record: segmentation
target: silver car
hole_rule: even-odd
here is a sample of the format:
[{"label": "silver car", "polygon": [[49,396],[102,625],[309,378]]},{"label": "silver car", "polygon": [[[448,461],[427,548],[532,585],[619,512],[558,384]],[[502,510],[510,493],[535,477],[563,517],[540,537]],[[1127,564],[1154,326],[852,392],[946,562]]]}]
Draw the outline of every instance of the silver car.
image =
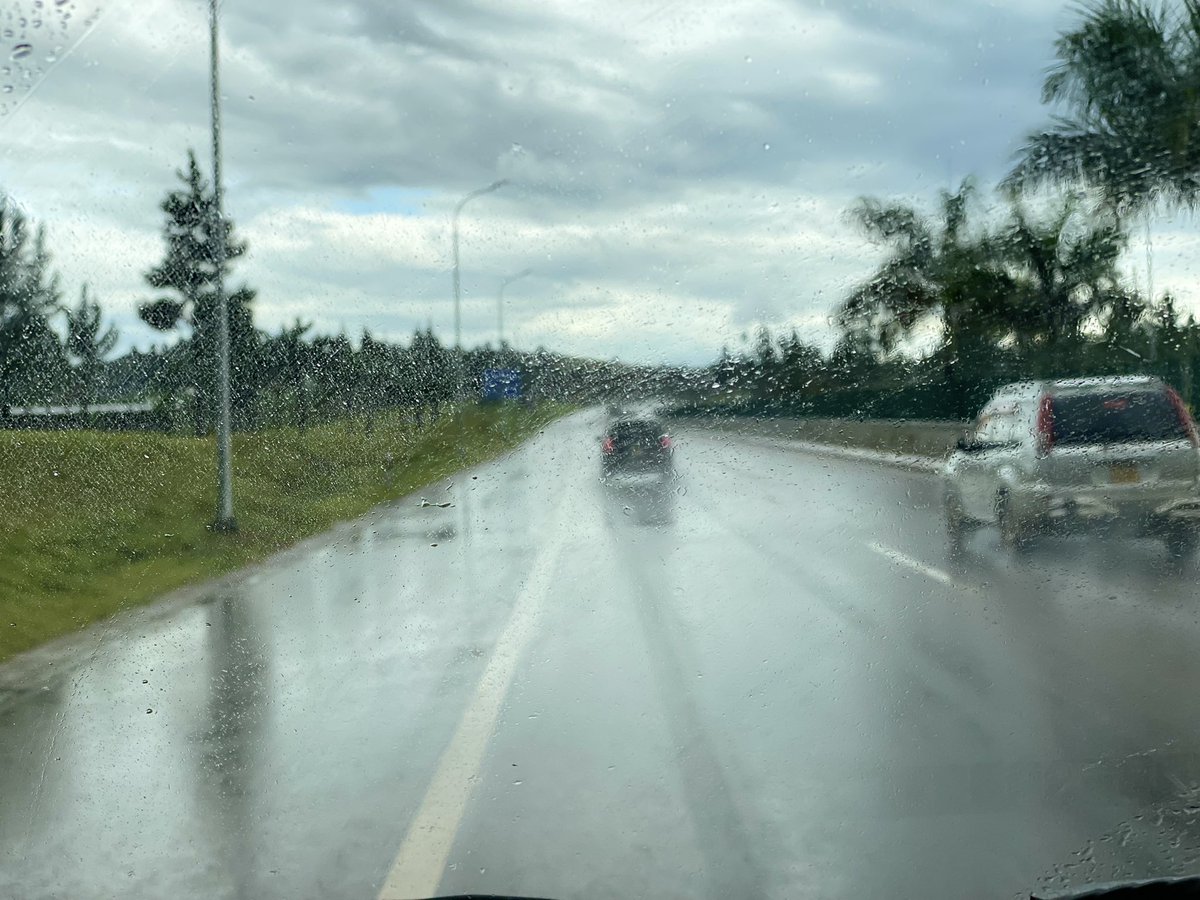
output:
[{"label": "silver car", "polygon": [[1200,538],[1200,453],[1196,425],[1179,395],[1159,378],[1119,377],[1016,383],[998,390],[980,413],[972,431],[959,442],[946,467],[945,511],[951,552],[960,552],[968,532],[981,525],[997,525],[1002,543],[1011,548],[1023,548],[1035,534],[1099,530],[1161,537],[1174,557],[1183,558],[1194,551]]}]

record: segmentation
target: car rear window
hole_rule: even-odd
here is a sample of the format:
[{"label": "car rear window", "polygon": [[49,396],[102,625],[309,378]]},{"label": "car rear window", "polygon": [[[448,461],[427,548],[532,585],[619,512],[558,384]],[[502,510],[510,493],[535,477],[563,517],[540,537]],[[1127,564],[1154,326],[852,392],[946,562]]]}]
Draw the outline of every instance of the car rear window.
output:
[{"label": "car rear window", "polygon": [[633,421],[619,423],[614,427],[612,433],[616,442],[621,443],[641,441],[648,442],[657,442],[665,432],[663,428],[659,423],[650,421]]},{"label": "car rear window", "polygon": [[1188,437],[1185,426],[1166,392],[1145,390],[1129,392],[1112,391],[1074,394],[1053,397],[1054,444],[1061,445],[1132,442],[1181,439]]}]

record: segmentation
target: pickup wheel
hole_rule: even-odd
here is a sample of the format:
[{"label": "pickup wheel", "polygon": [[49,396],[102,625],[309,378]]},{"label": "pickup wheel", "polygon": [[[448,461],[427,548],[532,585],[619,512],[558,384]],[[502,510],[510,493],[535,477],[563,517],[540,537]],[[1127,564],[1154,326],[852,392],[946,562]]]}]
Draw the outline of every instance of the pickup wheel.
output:
[{"label": "pickup wheel", "polygon": [[1189,528],[1178,528],[1169,533],[1165,538],[1166,548],[1171,559],[1177,562],[1182,562],[1193,556],[1200,545],[1200,534]]},{"label": "pickup wheel", "polygon": [[1023,551],[1029,548],[1030,542],[1030,534],[1028,529],[1018,518],[1012,508],[1012,501],[1007,492],[1002,492],[998,496],[996,504],[996,515],[999,531],[1001,545],[1010,551]]}]

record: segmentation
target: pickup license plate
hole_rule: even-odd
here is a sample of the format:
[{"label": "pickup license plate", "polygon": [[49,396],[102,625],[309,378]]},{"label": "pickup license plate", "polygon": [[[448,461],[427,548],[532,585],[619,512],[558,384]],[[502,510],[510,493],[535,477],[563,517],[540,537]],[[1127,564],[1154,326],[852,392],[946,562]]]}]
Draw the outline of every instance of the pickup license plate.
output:
[{"label": "pickup license plate", "polygon": [[1140,482],[1140,471],[1136,465],[1115,465],[1110,467],[1110,481],[1114,484],[1128,484]]}]

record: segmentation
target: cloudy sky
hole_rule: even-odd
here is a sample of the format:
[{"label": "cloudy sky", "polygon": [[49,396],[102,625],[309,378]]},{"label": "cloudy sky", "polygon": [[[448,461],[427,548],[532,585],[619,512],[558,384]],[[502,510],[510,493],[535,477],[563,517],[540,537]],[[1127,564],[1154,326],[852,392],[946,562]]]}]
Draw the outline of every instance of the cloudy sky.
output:
[{"label": "cloudy sky", "polygon": [[[924,204],[969,173],[987,184],[1003,174],[1022,133],[1047,120],[1037,98],[1054,35],[1073,20],[1072,7],[1038,0],[925,0],[910,6],[825,0],[609,0],[293,0],[285,4],[224,0],[222,49],[227,207],[252,249],[236,276],[259,290],[256,320],[271,331],[300,318],[322,330],[404,337],[426,322],[451,339],[450,218],[455,202],[472,190],[504,178],[508,185],[467,205],[461,223],[464,343],[495,341],[497,291],[507,275],[531,269],[506,290],[507,336],[516,344],[643,361],[706,361],[762,321],[827,342],[830,311],[849,286],[869,273],[877,254],[848,227],[843,211],[859,195],[903,196]],[[67,291],[90,281],[123,331],[123,343],[146,346],[156,339],[133,312],[149,296],[141,275],[161,255],[158,204],[191,146],[208,165],[207,4],[197,0],[7,0],[0,5],[3,38],[12,42],[0,103],[0,185],[46,227]],[[1160,221],[1155,230],[1154,282],[1195,304],[1196,223]],[[1135,243],[1126,265],[1131,278],[1145,278],[1145,250]]]}]

